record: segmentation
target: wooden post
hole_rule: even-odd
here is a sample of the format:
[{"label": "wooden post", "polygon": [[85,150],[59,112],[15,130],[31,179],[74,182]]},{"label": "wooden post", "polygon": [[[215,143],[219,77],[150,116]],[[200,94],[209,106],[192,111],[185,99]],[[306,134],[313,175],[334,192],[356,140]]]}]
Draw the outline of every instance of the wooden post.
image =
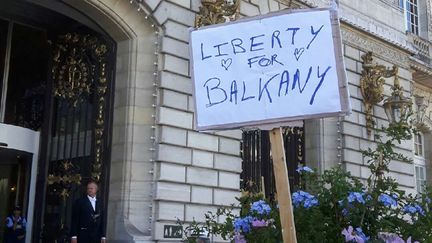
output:
[{"label": "wooden post", "polygon": [[271,145],[271,149],[273,161],[273,168],[275,177],[277,196],[279,207],[283,240],[284,243],[297,243],[296,234],[293,211],[292,207],[289,181],[285,155],[284,146],[281,128],[274,128],[269,133]]}]

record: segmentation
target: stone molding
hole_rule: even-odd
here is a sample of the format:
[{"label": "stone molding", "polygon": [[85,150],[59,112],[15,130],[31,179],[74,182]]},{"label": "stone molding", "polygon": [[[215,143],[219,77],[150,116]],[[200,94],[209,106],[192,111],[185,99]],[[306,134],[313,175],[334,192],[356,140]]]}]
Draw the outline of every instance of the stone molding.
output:
[{"label": "stone molding", "polygon": [[[361,13],[357,12],[354,13],[343,6],[339,6],[339,10],[340,20],[372,35],[382,39],[390,43],[410,52],[414,53],[416,52],[414,48],[407,38],[405,33],[398,31],[387,25],[378,22]],[[328,7],[333,0],[301,0],[299,1],[312,7]],[[394,2],[397,2],[397,0],[387,0],[386,3],[394,7]],[[430,26],[432,26],[432,18],[429,18]],[[428,2],[429,6],[431,4]]]},{"label": "stone molding", "polygon": [[365,52],[368,51],[373,51],[374,55],[378,56],[384,60],[394,63],[401,67],[408,69],[410,61],[409,60],[409,53],[404,53],[404,52],[391,47],[371,38],[371,37],[349,28],[343,27],[342,25],[341,32],[343,41],[351,45],[356,47]]}]

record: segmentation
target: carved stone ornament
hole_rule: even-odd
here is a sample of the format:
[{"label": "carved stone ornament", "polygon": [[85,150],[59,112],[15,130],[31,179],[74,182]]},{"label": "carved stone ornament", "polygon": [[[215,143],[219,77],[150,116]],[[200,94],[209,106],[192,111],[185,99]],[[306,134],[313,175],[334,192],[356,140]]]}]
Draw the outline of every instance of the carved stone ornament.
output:
[{"label": "carved stone ornament", "polygon": [[201,0],[202,6],[199,7],[199,12],[196,17],[195,22],[195,27],[200,27],[214,24],[223,23],[229,21],[235,20],[239,18],[239,12],[240,0]]},{"label": "carved stone ornament", "polygon": [[363,98],[363,102],[365,106],[366,118],[366,125],[369,136],[375,124],[373,117],[373,107],[377,104],[382,101],[384,97],[383,92],[384,89],[383,86],[385,82],[384,78],[388,78],[397,75],[398,69],[395,65],[390,69],[383,65],[373,64],[372,52],[368,52],[362,56],[363,63],[362,68],[363,66],[362,75],[360,81],[360,85],[361,91]]}]

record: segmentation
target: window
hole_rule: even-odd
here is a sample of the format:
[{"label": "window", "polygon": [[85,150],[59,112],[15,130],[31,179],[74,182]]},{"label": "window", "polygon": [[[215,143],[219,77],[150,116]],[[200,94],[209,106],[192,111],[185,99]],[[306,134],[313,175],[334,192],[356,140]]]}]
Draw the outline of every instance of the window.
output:
[{"label": "window", "polygon": [[423,137],[421,133],[419,133],[414,136],[414,154],[417,156],[424,157],[423,146]]},{"label": "window", "polygon": [[414,162],[415,176],[416,188],[417,192],[421,193],[424,192],[426,183],[426,164],[424,154],[424,138],[422,133],[418,133],[414,135]]},{"label": "window", "polygon": [[425,166],[421,166],[415,165],[415,172],[416,184],[416,188],[417,192],[421,193],[424,192],[426,184],[426,170]]},{"label": "window", "polygon": [[416,35],[419,35],[419,13],[418,0],[401,0],[400,3],[400,7],[404,9],[405,10],[406,26],[406,30]]}]

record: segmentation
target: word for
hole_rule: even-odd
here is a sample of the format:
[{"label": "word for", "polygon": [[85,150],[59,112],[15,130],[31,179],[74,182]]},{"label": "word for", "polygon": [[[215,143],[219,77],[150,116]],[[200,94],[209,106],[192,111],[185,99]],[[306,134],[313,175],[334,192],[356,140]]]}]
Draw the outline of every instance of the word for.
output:
[{"label": "word for", "polygon": [[[218,77],[212,77],[205,81],[203,86],[206,91],[207,102],[206,107],[209,107],[221,104],[225,102],[230,102],[235,105],[250,100],[262,101],[272,103],[274,98],[283,96],[287,96],[290,90],[298,89],[298,91],[301,95],[306,89],[312,88],[313,90],[311,97],[309,99],[309,105],[313,105],[317,93],[325,80],[327,72],[331,69],[331,65],[325,68],[318,66],[314,67],[310,66],[305,76],[302,75],[300,70],[298,68],[290,77],[290,73],[287,69],[280,73],[275,74],[268,79],[258,78],[259,85],[252,85],[256,88],[250,91],[250,82],[254,81],[249,79],[249,82],[233,80],[227,88]],[[316,78],[316,86],[307,85],[312,78]],[[290,79],[292,76],[292,82],[290,85]],[[277,89],[269,87],[278,87]]]}]

